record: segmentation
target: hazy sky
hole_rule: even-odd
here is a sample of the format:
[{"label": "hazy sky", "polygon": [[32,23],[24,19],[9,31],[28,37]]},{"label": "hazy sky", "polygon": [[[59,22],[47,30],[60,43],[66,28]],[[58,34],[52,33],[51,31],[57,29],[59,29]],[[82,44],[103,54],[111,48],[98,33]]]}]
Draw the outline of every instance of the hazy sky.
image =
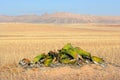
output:
[{"label": "hazy sky", "polygon": [[47,13],[60,12],[69,12],[83,14],[100,15],[120,15],[120,0],[0,0],[0,15],[15,15],[32,14],[41,14],[47,12]]}]

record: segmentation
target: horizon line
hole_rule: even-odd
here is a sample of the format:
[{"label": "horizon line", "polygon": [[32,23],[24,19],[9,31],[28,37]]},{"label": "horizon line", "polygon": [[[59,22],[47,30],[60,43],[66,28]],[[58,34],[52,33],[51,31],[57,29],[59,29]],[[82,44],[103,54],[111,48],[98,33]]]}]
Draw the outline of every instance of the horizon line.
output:
[{"label": "horizon line", "polygon": [[22,14],[24,13],[14,15],[6,14],[0,14],[0,16],[18,16],[31,15],[41,16],[45,14],[49,14],[48,15],[50,14],[61,13],[67,13],[80,15],[89,16],[120,16],[120,15],[104,15],[92,14],[88,14],[78,13],[72,12],[68,12],[62,11],[64,12],[60,11],[55,11],[57,12],[50,12],[38,13],[40,14],[36,13],[26,13]]}]

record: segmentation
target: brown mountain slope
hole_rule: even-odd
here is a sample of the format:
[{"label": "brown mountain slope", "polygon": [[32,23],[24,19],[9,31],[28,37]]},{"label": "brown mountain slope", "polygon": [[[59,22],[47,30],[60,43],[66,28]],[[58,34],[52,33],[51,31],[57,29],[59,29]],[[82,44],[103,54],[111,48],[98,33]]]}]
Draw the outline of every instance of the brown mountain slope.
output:
[{"label": "brown mountain slope", "polygon": [[77,14],[62,12],[58,12],[56,13],[50,14],[46,14],[46,13],[42,15],[29,15],[13,16],[4,16],[6,15],[2,16],[1,14],[0,18],[0,22],[15,22],[30,23],[105,23],[116,24],[120,24],[120,16],[100,16],[84,15]]}]

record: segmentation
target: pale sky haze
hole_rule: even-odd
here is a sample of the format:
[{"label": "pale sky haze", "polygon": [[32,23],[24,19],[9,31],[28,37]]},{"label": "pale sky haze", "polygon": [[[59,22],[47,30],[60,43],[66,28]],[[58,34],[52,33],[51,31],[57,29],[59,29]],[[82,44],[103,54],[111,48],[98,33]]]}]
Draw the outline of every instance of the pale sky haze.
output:
[{"label": "pale sky haze", "polygon": [[18,15],[31,14],[35,14],[39,15],[45,13],[63,12],[69,12],[81,14],[99,15],[108,15],[117,16],[119,15],[120,17],[120,0],[0,0],[0,15]]}]

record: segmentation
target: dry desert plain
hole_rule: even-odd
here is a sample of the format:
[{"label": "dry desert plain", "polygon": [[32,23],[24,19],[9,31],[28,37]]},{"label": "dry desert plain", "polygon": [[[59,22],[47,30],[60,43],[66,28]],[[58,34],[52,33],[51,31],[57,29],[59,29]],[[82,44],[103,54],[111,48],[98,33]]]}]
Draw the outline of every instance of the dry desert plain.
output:
[{"label": "dry desert plain", "polygon": [[[43,24],[13,23],[0,23],[0,80],[119,80],[120,78],[120,25],[116,24],[117,25],[94,24]],[[89,52],[93,55],[101,57],[108,63],[106,67],[104,67],[104,68],[94,64],[91,64],[85,65],[81,67],[77,67],[65,66],[52,68],[48,67],[29,69],[26,70],[22,68],[18,65],[19,60],[23,58],[29,58],[30,60],[37,55],[41,53],[46,53],[51,50],[55,50],[60,49],[67,43],[71,43],[73,46],[77,46]]]}]

